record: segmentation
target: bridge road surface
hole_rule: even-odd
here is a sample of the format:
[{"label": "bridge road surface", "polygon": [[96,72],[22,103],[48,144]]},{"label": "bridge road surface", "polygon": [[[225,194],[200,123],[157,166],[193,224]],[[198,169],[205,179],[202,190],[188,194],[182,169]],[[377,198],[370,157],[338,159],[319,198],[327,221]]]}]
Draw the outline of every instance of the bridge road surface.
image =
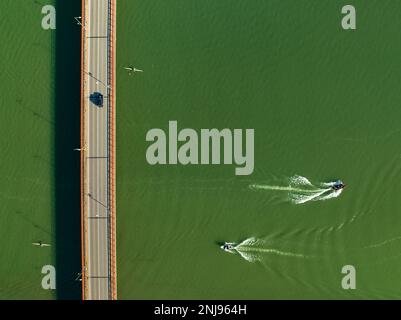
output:
[{"label": "bridge road surface", "polygon": [[[83,173],[85,182],[83,187],[84,207],[83,223],[85,226],[83,234],[85,261],[84,265],[83,280],[84,289],[83,300],[105,300],[112,299],[110,260],[110,232],[109,177],[109,141],[108,137],[109,123],[109,103],[108,99],[109,77],[109,37],[110,21],[109,16],[110,0],[83,0],[83,30],[84,40],[83,56],[84,60],[82,74],[84,84],[83,88],[84,124],[84,139],[85,145],[82,149],[84,153],[85,169]],[[103,96],[103,107],[98,106],[89,100],[90,94],[100,92]]]}]

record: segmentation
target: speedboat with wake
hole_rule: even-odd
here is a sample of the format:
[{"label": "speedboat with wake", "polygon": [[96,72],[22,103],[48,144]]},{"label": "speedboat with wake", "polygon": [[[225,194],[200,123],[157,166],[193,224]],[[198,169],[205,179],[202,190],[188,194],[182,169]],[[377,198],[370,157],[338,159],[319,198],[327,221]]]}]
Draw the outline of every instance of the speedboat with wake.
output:
[{"label": "speedboat with wake", "polygon": [[227,252],[234,253],[234,251],[236,248],[237,244],[232,242],[226,242],[221,246],[220,247],[220,248]]},{"label": "speedboat with wake", "polygon": [[346,187],[346,183],[345,185],[341,180],[337,180],[332,186],[332,189],[336,191],[343,189]]}]

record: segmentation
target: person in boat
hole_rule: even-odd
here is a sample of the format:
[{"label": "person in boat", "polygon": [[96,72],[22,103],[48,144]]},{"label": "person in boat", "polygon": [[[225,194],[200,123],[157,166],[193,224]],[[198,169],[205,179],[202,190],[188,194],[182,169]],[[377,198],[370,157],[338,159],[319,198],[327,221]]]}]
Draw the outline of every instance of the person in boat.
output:
[{"label": "person in boat", "polygon": [[332,187],[332,189],[336,191],[341,189],[345,188],[346,185],[340,180],[339,180],[337,181],[336,181]]},{"label": "person in boat", "polygon": [[228,242],[224,243],[223,248],[225,250],[230,250],[234,249],[234,246],[230,243],[226,243]]}]

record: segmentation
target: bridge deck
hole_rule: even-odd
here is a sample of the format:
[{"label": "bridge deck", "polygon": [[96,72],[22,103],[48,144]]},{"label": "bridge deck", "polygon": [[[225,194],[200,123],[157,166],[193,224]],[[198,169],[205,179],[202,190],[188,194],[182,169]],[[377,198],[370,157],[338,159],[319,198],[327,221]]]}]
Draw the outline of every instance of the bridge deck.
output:
[{"label": "bridge deck", "polygon": [[[82,120],[81,138],[82,194],[83,279],[83,299],[98,300],[116,299],[115,241],[114,171],[114,86],[115,16],[114,18],[115,0],[83,0],[82,26],[83,24],[82,41]],[[96,92],[103,95],[103,105],[99,106],[90,100],[90,95]]]}]

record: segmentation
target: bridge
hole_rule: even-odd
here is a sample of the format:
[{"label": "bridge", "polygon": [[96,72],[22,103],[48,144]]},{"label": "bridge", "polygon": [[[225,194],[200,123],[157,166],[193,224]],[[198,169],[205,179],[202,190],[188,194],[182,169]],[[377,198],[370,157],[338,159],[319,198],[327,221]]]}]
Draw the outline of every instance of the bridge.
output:
[{"label": "bridge", "polygon": [[117,299],[116,240],[115,171],[115,65],[116,33],[116,0],[82,0],[82,13],[81,20],[82,28],[81,69],[81,218],[82,264],[82,299],[87,300],[112,300]]}]

